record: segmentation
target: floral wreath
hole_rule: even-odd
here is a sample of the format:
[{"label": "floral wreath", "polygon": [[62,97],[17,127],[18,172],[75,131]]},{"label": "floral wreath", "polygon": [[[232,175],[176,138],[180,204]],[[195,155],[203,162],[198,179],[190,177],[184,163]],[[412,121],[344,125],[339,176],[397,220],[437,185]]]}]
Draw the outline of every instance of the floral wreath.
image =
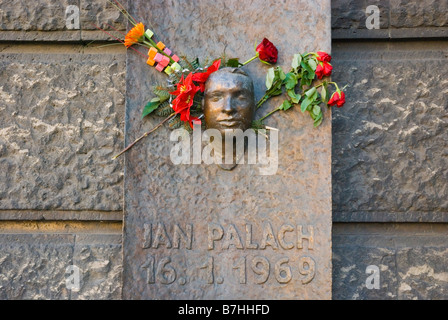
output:
[{"label": "floral wreath", "polygon": [[[207,67],[207,63],[201,64],[199,57],[191,60],[184,56],[177,56],[161,41],[156,41],[154,32],[135,20],[118,0],[108,1],[114,6],[125,16],[134,27],[126,34],[124,40],[116,37],[97,26],[96,27],[122,43],[128,48],[132,49],[145,58],[148,65],[154,67],[158,72],[165,73],[168,77],[166,84],[153,86],[153,92],[156,97],[150,100],[144,107],[142,113],[143,118],[151,114],[166,117],[160,123],[137,139],[113,158],[114,160],[131,148],[139,141],[149,135],[167,122],[172,130],[183,126],[190,131],[194,128],[193,124],[201,124],[202,112],[202,99],[205,88],[205,83],[211,74],[223,67],[242,67],[258,58],[263,63],[270,65],[277,63],[278,51],[274,44],[265,38],[255,47],[255,56],[242,63],[236,58],[227,59],[225,55],[214,60]],[[253,130],[266,129],[275,129],[264,125],[264,120],[278,111],[286,111],[295,106],[299,106],[302,113],[308,112],[316,128],[322,123],[323,115],[320,105],[325,104],[329,107],[333,106],[342,107],[345,102],[345,94],[335,82],[324,80],[319,83],[315,83],[316,78],[321,80],[325,77],[329,77],[332,72],[331,57],[327,52],[320,51],[301,54],[297,53],[293,57],[290,70],[287,74],[279,67],[271,67],[268,71],[266,77],[266,91],[263,97],[256,103],[256,109],[260,108],[264,103],[272,97],[282,95],[286,92],[286,97],[279,106],[260,118],[252,122]],[[145,54],[135,48],[136,45],[146,47],[149,51]],[[335,90],[330,97],[329,92],[330,85],[334,86]]]}]

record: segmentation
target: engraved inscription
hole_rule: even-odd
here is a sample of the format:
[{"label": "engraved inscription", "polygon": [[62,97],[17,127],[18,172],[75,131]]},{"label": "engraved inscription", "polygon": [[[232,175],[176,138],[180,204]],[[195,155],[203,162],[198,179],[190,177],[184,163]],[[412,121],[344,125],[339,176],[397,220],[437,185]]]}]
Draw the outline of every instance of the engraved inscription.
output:
[{"label": "engraved inscription", "polygon": [[309,257],[303,257],[300,259],[299,270],[299,271],[301,275],[305,276],[302,280],[302,284],[307,284],[311,282],[314,278],[315,274],[315,268],[316,264],[313,258]]},{"label": "engraved inscription", "polygon": [[[270,282],[275,282],[282,285],[286,285],[294,279],[299,279],[303,285],[310,283],[315,277],[316,264],[313,258],[309,256],[305,256],[299,257],[298,261],[291,263],[289,257],[284,257],[271,260],[264,256],[256,255],[252,257],[248,256],[240,257],[234,261],[232,268],[234,271],[233,281],[244,285],[248,283],[248,266],[249,268],[251,282],[261,285]],[[207,256],[206,259],[190,266],[185,270],[188,274],[178,274],[179,265],[173,262],[172,257],[165,257],[157,258],[148,254],[146,262],[140,267],[145,270],[146,284],[153,284],[158,283],[166,285],[170,285],[176,283],[180,285],[185,285],[189,277],[194,274],[196,270],[200,271],[200,279],[207,284],[222,284],[225,280],[225,275],[216,276],[216,267],[227,262],[224,260],[220,260],[212,256]]]},{"label": "engraved inscription", "polygon": [[292,273],[289,264],[288,266],[289,260],[288,258],[283,258],[279,260],[278,260],[274,268],[275,271],[274,274],[277,281],[282,284],[285,284],[291,281],[292,277]]},{"label": "engraved inscription", "polygon": [[269,276],[270,266],[269,262],[265,257],[261,256],[256,256],[252,259],[251,264],[251,268],[256,275],[255,280],[256,284],[262,284],[266,282],[268,280]]},{"label": "engraved inscription", "polygon": [[234,269],[238,270],[238,275],[239,283],[241,284],[245,284],[247,283],[246,270],[246,257],[242,257],[238,259],[233,266],[233,270]]},{"label": "engraved inscription", "polygon": [[[229,282],[242,285],[251,284],[263,285],[267,283],[281,285],[287,285],[295,280],[300,281],[302,285],[306,285],[312,281],[316,274],[316,262],[311,255],[314,249],[314,226],[288,223],[276,225],[268,221],[253,224],[247,223],[239,224],[229,223],[224,225],[217,223],[208,223],[206,233],[194,235],[194,226],[190,224],[181,225],[176,223],[169,225],[159,222],[145,223],[141,230],[141,247],[151,253],[141,267],[147,284],[178,285],[183,286],[198,280],[205,285],[218,285]],[[186,257],[180,261],[175,252],[182,249],[188,250],[197,257],[197,253],[208,249],[209,255],[205,257],[193,258]],[[294,249],[299,250],[305,254],[298,256]],[[166,255],[167,251],[174,254]]]},{"label": "engraved inscription", "polygon": [[281,225],[277,232],[269,221],[265,221],[259,229],[255,230],[252,224],[247,224],[242,228],[238,229],[237,225],[231,224],[226,227],[219,224],[213,223],[208,224],[208,229],[207,246],[209,250],[217,250],[215,249],[228,250],[233,248],[240,249],[263,250],[270,247],[274,250],[284,249],[289,250],[296,248],[305,250],[313,250],[314,246],[314,227],[310,225],[298,225],[294,226],[290,224],[285,224]]},{"label": "engraved inscription", "polygon": [[[153,223],[145,223],[143,226],[143,235],[142,248],[145,249],[152,248],[156,249],[161,248],[168,248],[179,249],[184,248],[190,250],[192,249],[193,239],[193,225],[188,224],[182,227],[178,224],[174,224],[171,228],[167,228],[164,223],[151,224]],[[170,233],[172,235],[170,238]]]}]

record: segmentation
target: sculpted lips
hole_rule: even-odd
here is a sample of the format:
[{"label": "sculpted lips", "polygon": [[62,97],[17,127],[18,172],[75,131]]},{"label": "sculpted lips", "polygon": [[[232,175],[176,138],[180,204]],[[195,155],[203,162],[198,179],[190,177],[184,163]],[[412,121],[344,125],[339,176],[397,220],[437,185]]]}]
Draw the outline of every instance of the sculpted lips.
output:
[{"label": "sculpted lips", "polygon": [[241,120],[237,118],[225,118],[221,119],[218,119],[217,122],[221,125],[227,127],[232,127],[237,126],[241,124]]}]

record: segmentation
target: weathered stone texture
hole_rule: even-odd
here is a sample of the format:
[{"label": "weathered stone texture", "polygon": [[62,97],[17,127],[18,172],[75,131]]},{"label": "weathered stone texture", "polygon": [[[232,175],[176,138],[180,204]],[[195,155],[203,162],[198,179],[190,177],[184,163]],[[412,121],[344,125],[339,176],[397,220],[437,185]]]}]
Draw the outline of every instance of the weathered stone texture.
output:
[{"label": "weathered stone texture", "polygon": [[[0,299],[26,299],[49,299],[53,300],[82,299],[119,299],[121,295],[121,235],[98,235],[52,234],[29,234],[0,234]],[[80,291],[75,291],[67,287],[66,280],[72,273],[67,271],[68,266],[77,266],[80,270]]]},{"label": "weathered stone texture", "polygon": [[421,1],[413,0],[415,1],[401,0],[390,0],[390,25],[394,28],[410,28],[433,27],[448,27],[448,1],[444,0],[429,0]]},{"label": "weathered stone texture", "polygon": [[332,0],[332,29],[366,29],[366,18],[367,20],[366,8],[370,5],[376,5],[380,10],[380,29],[387,29],[389,26],[389,0]]},{"label": "weathered stone texture", "polygon": [[428,43],[376,44],[356,44],[336,43],[333,49],[334,80],[348,85],[346,92],[347,102],[344,108],[333,111],[333,213],[336,221],[402,221],[445,221],[448,208],[448,152],[448,142],[446,133],[448,128],[447,80],[448,70],[446,63],[448,48],[444,42]]},{"label": "weathered stone texture", "polygon": [[[110,36],[98,30],[96,26],[109,31],[116,37],[122,38],[123,36],[114,30],[122,31],[126,30],[127,20],[116,7],[106,0],[64,0],[60,1],[42,0],[32,1],[0,0],[0,35],[0,40],[4,40],[15,41],[19,40],[30,41],[55,41],[106,40],[112,40]],[[76,6],[79,10],[79,28],[71,29],[67,28],[67,20],[70,27],[73,21],[71,18],[74,13],[71,9],[67,10],[70,5]],[[127,0],[120,1],[125,8],[128,6]]]},{"label": "weathered stone texture", "polygon": [[[238,165],[231,173],[212,165],[174,165],[169,158],[170,150],[169,129],[162,128],[133,148],[126,155],[123,297],[127,299],[155,298],[160,299],[329,299],[331,295],[331,209],[330,112],[326,112],[322,126],[315,130],[308,116],[295,109],[283,114],[278,114],[267,120],[268,124],[279,129],[279,169],[274,176],[261,176],[256,165]],[[275,43],[280,53],[278,65],[288,70],[294,53],[321,50],[330,51],[330,1],[229,1],[171,1],[169,6],[165,1],[133,1],[133,12],[145,13],[144,21],[151,21],[158,37],[177,54],[207,58],[219,57],[225,51],[229,57],[239,57],[243,60],[253,56],[253,45],[266,37]],[[283,224],[299,225],[314,226],[314,248],[290,249],[268,247],[264,249],[237,249],[232,245],[227,251],[218,242],[215,249],[207,249],[207,225],[217,224],[225,228],[228,237],[233,224],[244,243],[247,233],[246,224],[253,227],[253,238],[259,245],[263,226],[270,222],[275,234]],[[128,144],[161,120],[156,118],[141,121],[142,105],[151,98],[149,87],[157,81],[165,81],[155,70],[147,67],[141,57],[129,51],[127,68],[126,139]],[[156,227],[162,222],[171,237],[176,223],[185,229],[187,224],[193,224],[194,240],[191,250],[170,248],[161,244],[158,249],[147,247],[144,242],[145,223]],[[267,66],[256,61],[244,68],[254,80],[256,99],[263,95]],[[311,256],[316,261],[316,273],[312,281],[303,283],[299,270],[299,260],[304,256]],[[291,282],[282,284],[274,277],[275,263],[288,257],[293,276]],[[252,270],[260,265],[252,265],[260,256],[267,257],[271,267],[267,282],[256,284],[257,276]],[[167,257],[178,273],[174,283],[167,285],[165,280],[159,276]],[[247,282],[243,284],[241,276],[233,266],[237,264],[241,273],[244,258],[247,263]],[[150,264],[154,257],[157,277],[156,283],[148,283],[152,270]],[[278,100],[264,106],[257,117],[274,108]],[[206,278],[210,265],[203,267],[204,263],[213,261],[214,277]]]},{"label": "weathered stone texture", "polygon": [[[333,299],[404,299],[408,300],[413,299],[446,299],[448,292],[448,274],[446,270],[448,259],[448,251],[446,240],[448,229],[446,224],[340,224],[335,224],[333,230]],[[368,289],[366,285],[367,278],[373,274],[366,272],[367,266],[378,266],[380,289]]]},{"label": "weathered stone texture", "polygon": [[[414,0],[411,1],[405,0],[332,0],[332,20],[333,38],[340,39],[349,38],[414,38],[437,37],[448,37],[448,1],[444,0],[424,0],[426,1]],[[366,27],[366,18],[373,13],[366,14],[366,8],[370,5],[376,5],[380,10],[380,29],[374,29],[368,30]]]},{"label": "weathered stone texture", "polygon": [[123,147],[124,79],[124,56],[121,52],[91,51],[84,52],[82,47],[60,47],[60,52],[45,53],[46,47],[22,46],[16,54],[13,47],[4,46],[0,57],[0,111],[2,115],[0,124],[0,209],[48,209],[71,210],[122,210],[122,187],[123,173],[122,160],[114,161],[110,158]]}]

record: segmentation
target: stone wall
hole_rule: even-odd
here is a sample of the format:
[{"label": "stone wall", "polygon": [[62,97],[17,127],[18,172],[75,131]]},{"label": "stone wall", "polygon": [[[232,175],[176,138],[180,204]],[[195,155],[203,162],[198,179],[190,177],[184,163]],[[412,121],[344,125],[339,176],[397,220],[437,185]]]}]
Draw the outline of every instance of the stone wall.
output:
[{"label": "stone wall", "polygon": [[[124,21],[106,1],[15,1],[1,0],[0,5],[0,249],[0,299],[119,299],[121,295],[121,253],[123,194],[123,160],[114,161],[110,158],[123,147],[125,83],[125,50],[120,45],[95,49],[104,42],[89,43],[93,40],[106,40],[110,37],[95,29],[92,23],[106,22],[119,30],[125,30]],[[80,8],[80,30],[68,30],[66,26],[66,7],[73,4]],[[66,284],[76,266],[80,272],[80,291],[70,290]]]},{"label": "stone wall", "polygon": [[[121,45],[94,49],[112,38],[95,28],[92,23],[109,30],[125,30],[125,21],[106,0],[22,1],[0,0],[0,299],[119,299],[121,295],[123,182],[123,160],[111,161],[111,156],[123,147],[126,50]],[[447,232],[448,161],[446,132],[447,124],[447,72],[448,2],[444,0],[407,1],[401,0],[332,0],[332,10],[334,79],[340,83],[348,83],[346,106],[333,112],[333,299],[448,299],[448,278],[445,268],[448,259]],[[365,9],[369,4],[378,5],[381,15],[380,30],[367,30]],[[381,286],[379,290],[366,289],[366,267],[375,264],[380,270]],[[77,266],[81,273],[81,291],[66,289],[69,266]],[[68,30],[66,22],[68,4],[80,8],[80,29]]]},{"label": "stone wall", "polygon": [[[448,257],[446,238],[448,231],[448,155],[447,151],[448,71],[446,64],[448,53],[448,1],[359,1],[333,0],[333,53],[335,72],[333,78],[339,83],[347,83],[347,102],[343,109],[333,110],[333,299],[446,299],[448,295],[448,275],[445,268]],[[380,10],[380,29],[367,30],[365,8],[370,4],[377,4]],[[367,289],[366,280],[370,276],[365,269],[371,265],[379,266],[380,289]]]}]

